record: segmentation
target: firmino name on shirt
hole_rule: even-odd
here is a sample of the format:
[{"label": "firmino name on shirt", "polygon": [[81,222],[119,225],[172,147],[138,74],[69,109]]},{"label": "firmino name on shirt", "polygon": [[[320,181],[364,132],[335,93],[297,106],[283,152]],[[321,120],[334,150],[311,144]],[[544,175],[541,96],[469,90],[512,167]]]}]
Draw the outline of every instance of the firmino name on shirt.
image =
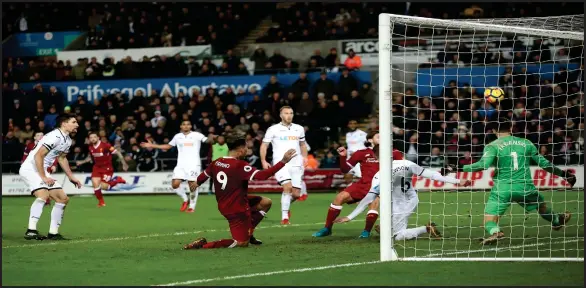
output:
[{"label": "firmino name on shirt", "polygon": [[216,164],[214,165],[227,169],[230,167],[230,164],[228,164],[220,162],[216,162]]}]

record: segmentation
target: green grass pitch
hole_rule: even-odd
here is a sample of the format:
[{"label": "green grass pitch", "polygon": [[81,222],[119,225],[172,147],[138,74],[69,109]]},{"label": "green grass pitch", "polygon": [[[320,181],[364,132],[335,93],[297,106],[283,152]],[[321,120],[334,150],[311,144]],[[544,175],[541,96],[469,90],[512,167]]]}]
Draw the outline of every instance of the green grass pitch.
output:
[{"label": "green grass pitch", "polygon": [[[273,208],[254,234],[265,244],[244,249],[227,249],[182,251],[182,246],[201,235],[211,240],[229,237],[227,223],[217,210],[214,197],[201,194],[195,214],[179,213],[180,201],[176,195],[154,196],[106,196],[107,207],[97,208],[93,197],[73,197],[65,212],[61,233],[72,240],[63,242],[27,241],[23,239],[32,198],[2,198],[2,285],[163,285],[173,283],[179,285],[389,285],[582,285],[584,281],[584,263],[518,262],[409,262],[375,263],[379,258],[379,238],[375,231],[370,239],[357,239],[364,225],[364,216],[346,224],[334,226],[334,235],[324,238],[312,238],[311,234],[322,227],[333,193],[310,193],[307,201],[292,204],[292,226],[280,227],[280,194],[267,194],[273,201]],[[570,225],[561,231],[553,231],[537,214],[527,214],[515,204],[501,222],[508,237],[496,246],[481,247],[476,239],[483,236],[482,221],[483,204],[488,193],[420,193],[419,211],[410,218],[410,225],[423,225],[431,219],[438,224],[445,237],[441,240],[422,239],[396,243],[399,256],[441,257],[584,257],[584,237],[583,191],[543,193],[556,211],[570,210],[574,214]],[[39,225],[40,232],[47,234],[51,208],[46,207]],[[345,206],[341,215],[346,215],[356,206]]]}]

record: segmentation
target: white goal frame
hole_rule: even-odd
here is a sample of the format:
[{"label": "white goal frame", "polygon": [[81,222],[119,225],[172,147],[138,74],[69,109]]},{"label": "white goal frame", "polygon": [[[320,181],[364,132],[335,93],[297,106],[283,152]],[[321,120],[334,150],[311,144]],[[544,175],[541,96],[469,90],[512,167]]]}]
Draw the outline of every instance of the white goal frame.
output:
[{"label": "white goal frame", "polygon": [[[564,31],[540,29],[516,26],[510,26],[480,22],[474,22],[474,20],[447,20],[390,14],[379,14],[379,76],[378,97],[379,103],[380,175],[392,175],[392,94],[392,75],[391,62],[393,21],[405,24],[419,25],[423,24],[436,27],[462,29],[473,29],[490,32],[513,33],[546,37],[552,37],[553,34],[557,38],[575,40],[584,40],[584,32]],[[399,260],[406,261],[545,261],[549,262],[562,261],[583,262],[585,258],[539,257],[520,257],[516,258],[506,257],[490,257],[486,258],[476,257],[460,258],[440,256],[436,258],[412,257],[400,258],[396,252],[393,242],[391,217],[392,213],[391,197],[392,177],[389,177],[391,181],[380,181],[380,261],[395,261]]]}]

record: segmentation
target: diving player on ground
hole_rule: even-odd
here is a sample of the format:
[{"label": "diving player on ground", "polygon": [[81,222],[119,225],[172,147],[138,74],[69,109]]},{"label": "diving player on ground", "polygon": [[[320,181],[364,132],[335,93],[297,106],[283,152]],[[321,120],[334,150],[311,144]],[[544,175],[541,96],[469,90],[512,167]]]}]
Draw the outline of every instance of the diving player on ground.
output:
[{"label": "diving player on ground", "polygon": [[102,207],[106,206],[103,196],[102,190],[108,190],[119,184],[125,184],[126,182],[121,176],[113,177],[114,170],[112,163],[112,154],[116,154],[122,163],[124,172],[128,170],[128,166],[122,154],[108,143],[102,142],[96,132],[89,132],[89,143],[88,148],[90,153],[86,159],[81,161],[76,161],[78,166],[82,165],[86,163],[93,162],[91,178],[94,193],[99,202],[97,207]]},{"label": "diving player on ground", "polygon": [[228,220],[232,239],[224,239],[208,243],[205,238],[199,238],[184,247],[184,249],[201,249],[246,247],[250,244],[259,244],[263,243],[253,237],[254,229],[264,217],[271,205],[271,200],[264,197],[247,195],[248,181],[255,180],[266,180],[284,167],[290,160],[296,156],[296,152],[293,148],[285,152],[282,160],[270,168],[262,171],[250,166],[247,162],[240,160],[247,155],[247,148],[245,139],[241,139],[228,144],[230,148],[229,157],[222,157],[212,162],[197,178],[197,182],[190,185],[193,190],[211,178],[215,189],[215,195],[220,213]]},{"label": "diving player on ground", "polygon": [[[545,170],[558,176],[565,178],[571,188],[576,182],[576,177],[569,171],[564,171],[554,166],[542,156],[538,154],[538,150],[532,142],[526,139],[512,136],[512,125],[509,119],[500,119],[498,129],[492,129],[498,139],[488,144],[484,149],[483,156],[478,162],[461,167],[462,171],[467,172],[486,170],[494,163],[496,167],[493,178],[494,184],[485,207],[484,226],[486,231],[490,236],[482,240],[482,245],[494,243],[504,236],[498,224],[500,217],[505,213],[512,202],[516,202],[528,212],[537,210],[541,217],[552,224],[552,230],[560,230],[571,218],[571,213],[567,212],[559,214],[553,212],[535,186],[531,175],[530,166],[532,160]],[[459,167],[448,166],[450,172],[460,169]]]},{"label": "diving player on ground", "polygon": [[[392,219],[393,235],[396,240],[408,240],[416,238],[420,235],[427,232],[431,237],[436,238],[441,237],[441,233],[436,229],[436,225],[430,221],[426,226],[422,226],[415,228],[407,229],[408,219],[411,214],[416,211],[419,201],[417,192],[412,183],[412,179],[414,175],[442,182],[456,184],[466,187],[471,185],[471,181],[463,179],[459,180],[452,177],[444,176],[437,172],[423,168],[416,164],[408,160],[394,160],[392,164],[393,181],[392,194]],[[367,219],[372,214],[378,215],[380,188],[380,183],[379,172],[377,172],[373,179],[371,188],[367,196],[362,200],[351,214],[346,217],[336,219],[335,223],[341,223],[350,221],[361,213],[369,205],[369,209]],[[370,237],[370,233],[374,222],[370,222],[370,226],[365,227],[359,238],[366,238]]]}]

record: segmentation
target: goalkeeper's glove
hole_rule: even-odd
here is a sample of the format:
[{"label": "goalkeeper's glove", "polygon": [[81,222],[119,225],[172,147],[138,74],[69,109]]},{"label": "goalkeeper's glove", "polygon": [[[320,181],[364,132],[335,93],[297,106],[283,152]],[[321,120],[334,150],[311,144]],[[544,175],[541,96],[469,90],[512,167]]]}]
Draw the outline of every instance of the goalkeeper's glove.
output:
[{"label": "goalkeeper's glove", "polygon": [[569,170],[565,170],[562,176],[562,178],[563,176],[570,185],[570,187],[573,187],[577,181],[576,176]]},{"label": "goalkeeper's glove", "polygon": [[451,164],[447,164],[444,168],[441,169],[440,173],[444,176],[451,173],[456,173],[457,171],[461,171],[461,169],[459,166]]}]

